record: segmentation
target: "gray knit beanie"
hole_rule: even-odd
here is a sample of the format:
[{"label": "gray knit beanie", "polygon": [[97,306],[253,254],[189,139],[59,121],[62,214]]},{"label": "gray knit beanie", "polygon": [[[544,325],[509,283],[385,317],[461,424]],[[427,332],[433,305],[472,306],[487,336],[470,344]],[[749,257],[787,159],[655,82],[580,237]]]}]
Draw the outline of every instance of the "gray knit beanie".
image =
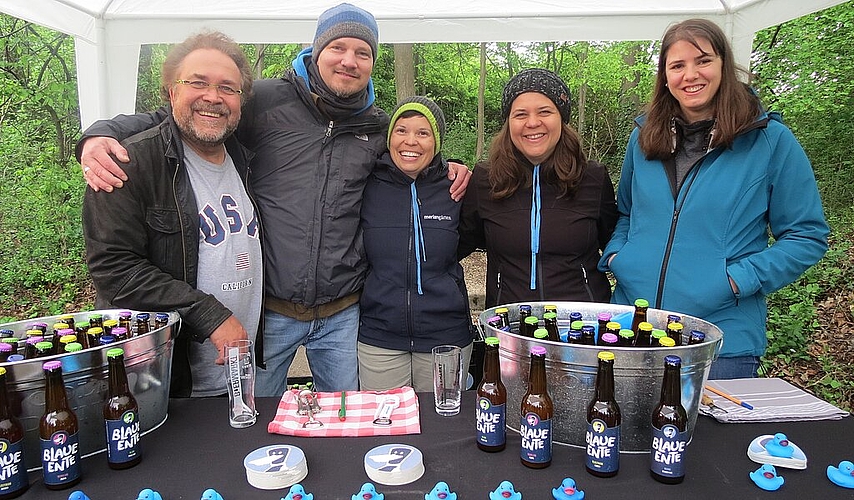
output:
[{"label": "gray knit beanie", "polygon": [[318,19],[316,31],[313,42],[312,58],[315,64],[320,53],[331,41],[339,38],[350,37],[363,40],[369,45],[372,51],[373,60],[376,61],[378,53],[378,27],[374,16],[370,13],[349,3],[342,3],[323,12]]},{"label": "gray knit beanie", "polygon": [[444,138],[446,125],[444,115],[440,107],[433,101],[427,97],[419,96],[414,96],[403,99],[392,112],[388,128],[387,143],[389,143],[396,121],[407,111],[413,111],[422,115],[427,119],[431,126],[435,140],[434,155],[439,152]]},{"label": "gray knit beanie", "polygon": [[518,73],[508,81],[503,90],[502,101],[502,120],[507,121],[512,103],[520,94],[528,92],[538,92],[549,98],[556,106],[564,123],[569,123],[571,116],[570,90],[559,76],[548,70],[536,68],[524,70]]}]

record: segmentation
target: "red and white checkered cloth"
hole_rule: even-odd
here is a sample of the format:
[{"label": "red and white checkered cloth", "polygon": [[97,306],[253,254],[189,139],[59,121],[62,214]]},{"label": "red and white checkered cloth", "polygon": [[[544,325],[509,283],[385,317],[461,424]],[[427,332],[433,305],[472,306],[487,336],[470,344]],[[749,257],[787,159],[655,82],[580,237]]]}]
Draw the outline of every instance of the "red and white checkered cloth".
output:
[{"label": "red and white checkered cloth", "polygon": [[[420,434],[420,422],[418,398],[413,388],[407,386],[386,391],[348,391],[346,397],[346,420],[342,422],[338,417],[342,393],[317,392],[317,398],[322,411],[315,415],[315,419],[323,423],[323,427],[307,429],[301,426],[308,420],[308,416],[297,415],[297,390],[288,390],[283,395],[274,418],[268,425],[268,432],[272,433],[304,437],[340,437]],[[378,403],[384,395],[396,395],[400,400],[399,407],[395,408],[391,416],[391,425],[373,425]]]}]

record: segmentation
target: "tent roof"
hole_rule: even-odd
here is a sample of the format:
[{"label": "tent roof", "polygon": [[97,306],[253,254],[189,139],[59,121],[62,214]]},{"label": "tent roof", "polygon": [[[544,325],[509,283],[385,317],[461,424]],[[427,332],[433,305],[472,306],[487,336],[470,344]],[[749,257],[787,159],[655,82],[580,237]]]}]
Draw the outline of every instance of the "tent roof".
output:
[{"label": "tent roof", "polygon": [[[754,32],[840,3],[844,0],[432,0],[348,0],[374,14],[378,21],[381,43],[582,40],[656,40],[670,23],[691,17],[702,17],[716,21],[727,33],[741,62],[747,66]],[[318,15],[341,0],[232,0],[0,0],[0,11],[75,36],[82,120],[85,125],[95,119],[133,110],[139,49],[140,44],[178,42],[202,28],[220,29],[241,43],[307,43],[312,40]]]}]

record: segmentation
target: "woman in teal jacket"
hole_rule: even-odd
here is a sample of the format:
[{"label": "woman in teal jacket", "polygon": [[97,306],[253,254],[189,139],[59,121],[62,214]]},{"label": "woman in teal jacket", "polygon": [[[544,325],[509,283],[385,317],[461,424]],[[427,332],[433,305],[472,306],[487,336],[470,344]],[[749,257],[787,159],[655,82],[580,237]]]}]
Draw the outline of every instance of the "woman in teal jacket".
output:
[{"label": "woman in teal jacket", "polygon": [[653,98],[629,139],[617,195],[619,219],[614,235],[604,250],[599,269],[612,271],[617,281],[612,301],[630,305],[636,298],[648,298],[651,307],[693,315],[717,325],[725,334],[719,358],[712,366],[710,378],[755,377],[766,346],[766,296],[796,279],[826,253],[828,232],[812,168],[801,146],[777,114],[764,112],[757,96],[738,79],[731,48],[721,29],[710,21],[694,18],[669,27],[663,38]]}]

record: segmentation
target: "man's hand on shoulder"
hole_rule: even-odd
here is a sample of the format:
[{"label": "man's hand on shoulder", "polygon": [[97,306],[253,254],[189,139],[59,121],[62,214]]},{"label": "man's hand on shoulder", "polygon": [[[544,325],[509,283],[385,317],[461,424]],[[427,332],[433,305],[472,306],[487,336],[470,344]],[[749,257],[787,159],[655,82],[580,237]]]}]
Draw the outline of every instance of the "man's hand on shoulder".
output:
[{"label": "man's hand on shoulder", "polygon": [[449,161],[448,164],[449,168],[448,173],[448,178],[453,181],[450,190],[451,198],[455,201],[459,202],[465,194],[471,175],[471,171],[463,164],[453,161]]},{"label": "man's hand on shoulder", "polygon": [[114,188],[121,188],[128,177],[110,155],[114,155],[118,160],[125,163],[129,161],[127,152],[115,138],[102,136],[95,136],[85,139],[82,145],[80,162],[84,178],[89,186],[95,191],[103,190],[110,193]]},{"label": "man's hand on shoulder", "polygon": [[224,365],[223,348],[229,341],[236,340],[243,340],[248,339],[247,333],[241,323],[232,315],[216,329],[214,331],[209,338],[216,348],[219,354],[215,364]]}]

